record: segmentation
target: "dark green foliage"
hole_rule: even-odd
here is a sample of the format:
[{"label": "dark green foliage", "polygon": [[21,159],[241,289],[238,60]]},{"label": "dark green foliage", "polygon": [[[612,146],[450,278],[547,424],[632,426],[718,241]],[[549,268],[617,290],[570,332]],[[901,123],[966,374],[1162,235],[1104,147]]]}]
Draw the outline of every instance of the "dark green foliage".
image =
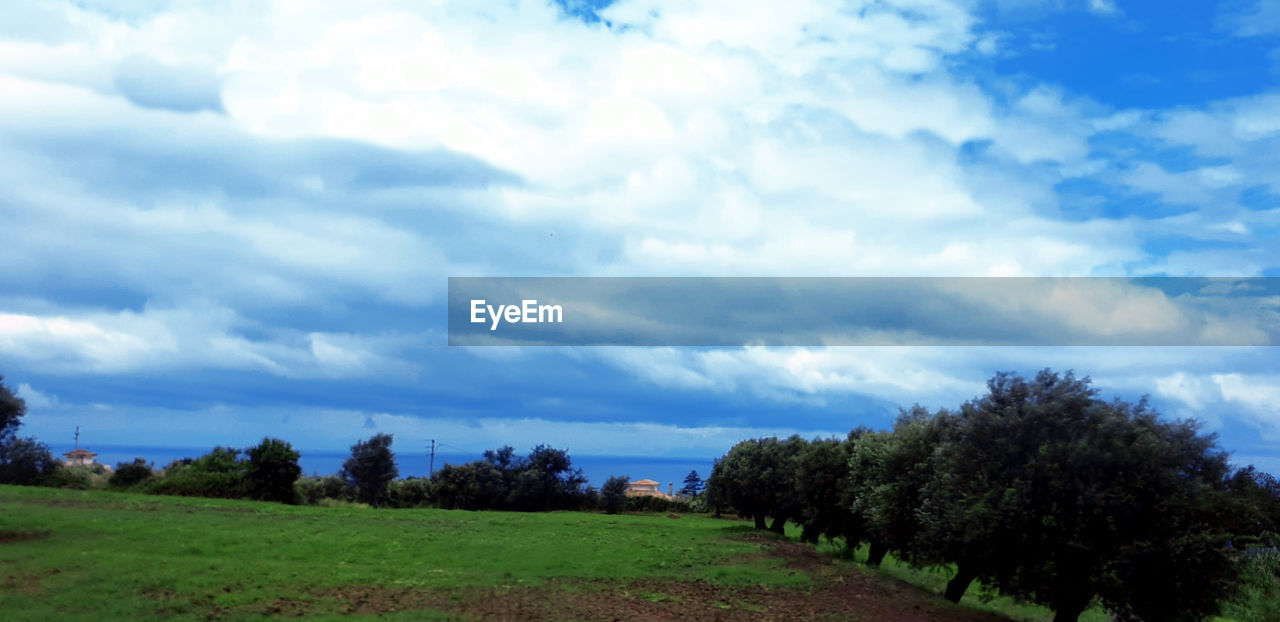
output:
[{"label": "dark green foliage", "polygon": [[4,377],[0,374],[0,448],[7,446],[9,442],[15,438],[16,430],[20,427],[22,418],[26,412],[26,405],[24,401],[3,384]]},{"label": "dark green foliage", "polygon": [[144,458],[140,457],[131,462],[119,462],[109,481],[112,486],[120,488],[127,488],[147,481],[154,477],[152,466]]},{"label": "dark green foliage", "polygon": [[483,460],[459,465],[448,465],[436,471],[432,479],[436,503],[443,509],[458,509],[469,510],[498,509],[505,506],[509,491],[502,471],[492,464]]},{"label": "dark green foliage", "polygon": [[301,502],[310,505],[317,505],[324,499],[346,502],[354,501],[356,494],[354,487],[350,486],[344,479],[336,475],[323,476],[300,477],[295,483],[295,490]]},{"label": "dark green foliage", "polygon": [[86,466],[69,466],[58,464],[52,476],[44,484],[48,486],[58,488],[84,490],[106,487],[108,480],[107,470],[103,465],[97,464]]},{"label": "dark green foliage", "polygon": [[1280,619],[1280,548],[1269,546],[1252,549],[1247,554],[1248,559],[1241,575],[1240,588],[1235,598],[1224,606],[1223,617],[1240,622],[1274,622]]},{"label": "dark green foliage", "polygon": [[583,508],[586,502],[585,479],[580,469],[574,469],[566,451],[539,444],[527,457],[517,457],[511,447],[486,451],[484,460],[456,466],[448,466],[436,472],[433,482],[435,498],[440,507],[476,510],[485,509],[501,509],[519,511],[545,511]]},{"label": "dark green foliage", "polygon": [[[938,446],[948,416],[945,410],[933,415],[919,405],[909,410],[902,410],[892,433],[865,433],[855,440],[851,451],[849,473],[843,501],[861,524],[864,536],[875,545],[867,562],[876,566],[887,551],[893,550],[899,558],[910,561],[914,559],[917,548],[913,541],[921,530],[917,511],[922,504],[922,492],[935,474],[934,453]],[[921,562],[929,562],[927,555]]]},{"label": "dark green foliage", "polygon": [[850,454],[852,446],[851,441],[836,439],[818,439],[807,444],[796,459],[796,476],[794,484],[794,493],[799,500],[797,519],[802,528],[801,540],[816,543],[821,535],[833,539],[839,537],[844,538],[847,546],[855,547],[862,538],[861,520],[851,512],[850,505],[840,501],[847,487]]},{"label": "dark green foliage", "polygon": [[1097,596],[1118,615],[1151,619],[1199,618],[1216,611],[1216,600],[1229,591],[1233,563],[1225,546],[1228,536],[1214,523],[1227,469],[1226,456],[1214,448],[1212,437],[1197,436],[1193,423],[1162,423],[1144,403],[1102,402],[1086,380],[1044,371],[1029,381],[1012,374],[999,374],[990,381],[988,395],[968,403],[944,426],[934,458],[934,474],[922,492],[918,514],[920,531],[907,552],[918,562],[955,563],[959,571],[947,594],[957,601],[968,581],[976,577],[1003,593],[1051,607],[1059,620],[1074,620]]},{"label": "dark green foliage", "polygon": [[717,462],[708,481],[708,491],[737,510],[739,515],[753,518],[756,528],[766,529],[766,517],[773,517],[773,522],[768,528],[781,534],[786,521],[799,515],[802,503],[795,493],[797,458],[808,443],[796,435],[783,441],[773,437],[741,441]]},{"label": "dark green foliage", "polygon": [[664,497],[649,495],[632,495],[625,497],[625,509],[629,512],[685,513],[691,511],[689,502],[679,499],[668,499]]},{"label": "dark green foliage", "polygon": [[377,507],[386,500],[389,482],[397,477],[398,471],[391,448],[393,437],[388,434],[378,434],[365,441],[359,441],[351,447],[351,456],[344,461],[340,474],[351,485],[357,490],[357,498],[361,501]]},{"label": "dark green foliage", "polygon": [[540,444],[533,449],[524,463],[526,467],[517,475],[509,500],[510,508],[522,511],[546,511],[571,508],[577,498],[581,497],[586,478],[580,469],[574,469],[566,451]]},{"label": "dark green foliage", "polygon": [[604,511],[609,514],[616,514],[625,508],[627,499],[626,494],[629,483],[629,476],[610,476],[604,485],[601,490],[601,504]]},{"label": "dark green foliage", "polygon": [[245,473],[250,493],[256,499],[290,503],[295,501],[294,485],[301,473],[298,461],[300,454],[292,448],[290,444],[279,439],[265,438],[260,444],[245,451],[247,458]]},{"label": "dark green foliage", "polygon": [[224,473],[243,474],[245,466],[240,457],[241,451],[235,448],[219,446],[214,448],[207,454],[191,462],[189,466],[194,470],[205,473]]},{"label": "dark green foliage", "polygon": [[253,494],[247,475],[247,461],[242,458],[240,449],[218,446],[199,458],[186,458],[172,462],[163,470],[163,476],[148,480],[140,487],[146,492],[166,495],[217,498],[251,498]]},{"label": "dark green foliage", "polygon": [[388,506],[396,508],[407,508],[422,507],[428,504],[431,498],[432,488],[431,480],[427,478],[413,477],[399,480],[393,480],[388,486]]},{"label": "dark green foliage", "polygon": [[53,476],[58,465],[47,445],[39,442],[33,438],[10,438],[0,445],[0,483],[22,485],[40,485]]},{"label": "dark green foliage", "polygon": [[696,496],[702,492],[706,486],[696,470],[692,470],[684,479],[682,488],[679,490],[679,494],[690,497]]}]

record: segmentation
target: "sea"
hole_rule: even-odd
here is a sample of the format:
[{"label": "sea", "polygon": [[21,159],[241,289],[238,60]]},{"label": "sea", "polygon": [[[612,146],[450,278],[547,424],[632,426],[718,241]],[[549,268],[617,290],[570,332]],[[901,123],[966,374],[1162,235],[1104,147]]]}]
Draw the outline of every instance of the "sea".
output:
[{"label": "sea", "polygon": [[[631,480],[648,479],[659,481],[661,490],[666,491],[669,487],[679,490],[688,474],[695,470],[704,481],[710,475],[714,460],[710,457],[670,457],[570,454],[572,467],[582,469],[590,484],[598,488],[612,475],[628,476]],[[185,458],[197,458],[209,452],[211,448],[156,447],[146,446],[103,446],[84,447],[97,453],[96,462],[115,468],[120,462],[131,462],[136,458],[142,458],[157,468],[163,468],[173,461]],[[299,462],[304,475],[328,475],[337,473],[341,468],[342,462],[350,455],[349,451],[321,451],[299,450]],[[432,469],[431,456],[427,453],[397,453],[396,460],[401,478],[427,476]],[[436,452],[433,466],[436,470],[447,464],[461,464],[482,458],[481,454],[448,453]],[[73,445],[49,444],[57,457],[73,449]]]}]

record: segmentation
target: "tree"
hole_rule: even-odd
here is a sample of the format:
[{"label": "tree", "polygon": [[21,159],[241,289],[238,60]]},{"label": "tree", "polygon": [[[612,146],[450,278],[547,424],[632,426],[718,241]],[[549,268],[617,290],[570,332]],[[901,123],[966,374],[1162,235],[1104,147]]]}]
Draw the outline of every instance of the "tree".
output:
[{"label": "tree", "polygon": [[1013,374],[998,374],[988,384],[988,395],[965,404],[943,429],[935,454],[934,473],[923,492],[918,512],[920,532],[912,547],[915,562],[955,563],[958,573],[947,586],[947,598],[957,601],[975,577],[1011,596],[1051,607],[1057,621],[1074,621],[1096,596],[1121,617],[1172,620],[1204,617],[1215,612],[1217,599],[1228,592],[1233,566],[1226,535],[1215,523],[1228,471],[1226,456],[1215,448],[1213,438],[1198,435],[1193,422],[1162,423],[1146,403],[1102,402],[1085,379],[1043,371],[1030,381]]},{"label": "tree", "polygon": [[604,510],[608,514],[617,514],[626,506],[626,494],[629,483],[629,476],[610,476],[601,490],[601,496]]},{"label": "tree", "polygon": [[921,492],[934,476],[935,468],[933,455],[941,439],[941,434],[948,417],[945,410],[933,415],[918,405],[911,409],[901,411],[892,433],[870,433],[860,436],[854,443],[850,460],[850,469],[844,501],[863,523],[864,533],[871,545],[867,563],[877,567],[889,549],[895,551],[900,558],[910,561],[916,556],[915,540],[920,531],[918,511],[922,503]]},{"label": "tree", "polygon": [[260,444],[245,451],[248,457],[246,471],[250,492],[254,498],[288,503],[295,503],[295,494],[294,485],[301,473],[298,461],[300,454],[292,448],[290,444],[282,440],[271,438],[264,438]]},{"label": "tree", "polygon": [[[741,516],[751,516],[756,527],[782,533],[787,520],[796,516],[801,504],[793,492],[796,479],[796,459],[807,442],[796,435],[783,441],[773,437],[739,442],[716,464],[708,483],[708,491],[730,503]],[[766,525],[766,517],[773,517],[772,525]]]},{"label": "tree", "polygon": [[505,504],[508,491],[502,472],[488,461],[476,461],[460,465],[447,465],[436,471],[431,481],[435,501],[443,509],[483,510],[488,509],[495,509]]},{"label": "tree", "polygon": [[686,477],[683,482],[683,487],[680,489],[679,494],[691,497],[696,496],[701,493],[704,487],[703,481],[696,470],[692,470]]},{"label": "tree", "polygon": [[24,401],[3,384],[4,377],[0,374],[0,447],[2,447],[15,437],[16,431],[21,426],[21,420],[26,412],[26,405]]},{"label": "tree", "polygon": [[[847,532],[851,519],[848,505],[839,503],[849,471],[849,452],[851,445],[850,441],[838,439],[817,439],[809,443],[797,458],[797,473],[794,492],[800,500],[797,520],[802,528],[801,540],[816,543],[821,535],[830,538],[852,535]],[[851,544],[856,545],[858,537],[854,535]]]},{"label": "tree", "polygon": [[48,446],[31,437],[26,438],[13,438],[0,445],[0,483],[23,485],[38,485],[44,482],[55,473],[58,466]]},{"label": "tree", "polygon": [[340,474],[350,484],[356,488],[358,497],[361,501],[377,507],[386,497],[389,482],[398,476],[398,470],[391,448],[393,439],[392,435],[383,433],[375,435],[366,441],[359,441],[351,447],[351,456],[344,461]]},{"label": "tree", "polygon": [[515,509],[525,511],[546,511],[556,509],[567,509],[575,498],[581,498],[583,487],[587,480],[580,469],[574,469],[566,451],[540,444],[533,449],[527,459],[523,461],[524,468],[516,478],[509,499],[511,506]]}]

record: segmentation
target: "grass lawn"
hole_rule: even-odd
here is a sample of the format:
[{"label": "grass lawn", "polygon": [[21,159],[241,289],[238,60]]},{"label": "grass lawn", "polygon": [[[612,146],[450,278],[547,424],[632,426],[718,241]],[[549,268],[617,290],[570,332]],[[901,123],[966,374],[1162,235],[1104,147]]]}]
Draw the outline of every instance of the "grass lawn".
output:
[{"label": "grass lawn", "polygon": [[613,618],[747,620],[953,620],[981,622],[1052,619],[1049,611],[1000,599],[982,603],[972,592],[958,608],[937,596],[947,577],[911,569],[890,559],[879,572],[836,559],[826,544],[817,548],[753,529],[746,523],[699,516],[616,515],[571,512],[540,514],[432,510],[375,510],[359,507],[301,507],[255,502],[0,486],[0,620],[257,619],[282,616],[318,619],[366,615],[404,619],[590,619]]},{"label": "grass lawn", "polygon": [[304,598],[311,613],[338,612],[320,595],[351,586],[424,589],[535,586],[553,579],[668,579],[726,585],[756,584],[804,587],[811,581],[805,574],[781,567],[784,560],[759,556],[762,544],[728,539],[737,526],[699,516],[669,517],[578,513],[529,514],[486,512],[297,507],[265,503],[0,486],[0,565],[5,583],[0,594],[0,617],[7,619],[128,619],[169,615],[198,617],[207,612],[248,616],[265,603]]}]

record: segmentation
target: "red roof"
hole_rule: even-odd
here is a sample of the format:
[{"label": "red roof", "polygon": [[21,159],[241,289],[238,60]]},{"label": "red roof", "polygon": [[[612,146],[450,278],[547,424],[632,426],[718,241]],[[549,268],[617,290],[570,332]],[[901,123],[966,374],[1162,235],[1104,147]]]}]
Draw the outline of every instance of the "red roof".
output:
[{"label": "red roof", "polygon": [[65,453],[64,456],[69,457],[79,457],[83,456],[93,458],[91,457],[96,457],[97,453],[81,449],[76,449]]},{"label": "red roof", "polygon": [[656,481],[648,479],[642,479],[631,482],[632,485],[642,485],[646,486],[653,485],[659,485],[660,483]]}]

